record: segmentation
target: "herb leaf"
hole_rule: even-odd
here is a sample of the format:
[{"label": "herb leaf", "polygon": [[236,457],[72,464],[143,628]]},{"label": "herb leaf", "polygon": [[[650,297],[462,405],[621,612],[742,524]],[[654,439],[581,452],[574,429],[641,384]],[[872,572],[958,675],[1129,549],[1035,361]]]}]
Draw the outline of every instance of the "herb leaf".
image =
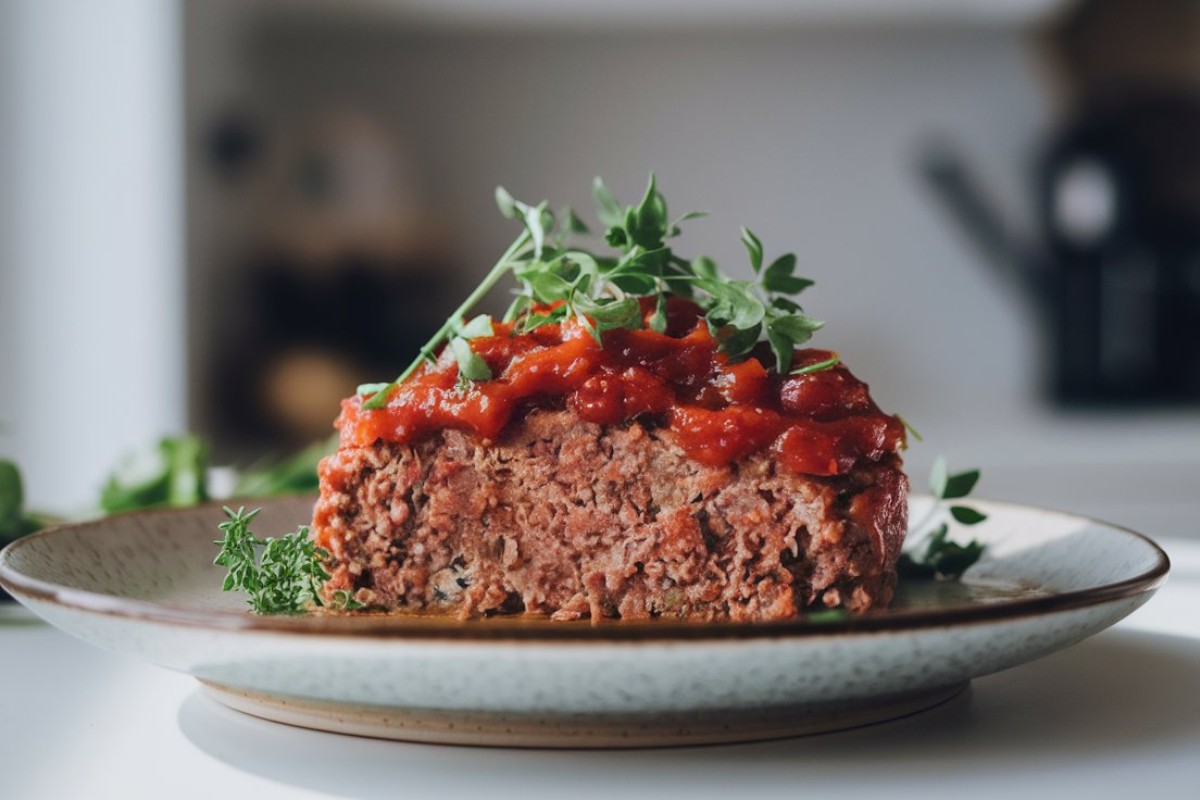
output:
[{"label": "herb leaf", "polygon": [[763,256],[763,246],[760,240],[747,228],[743,226],[741,229],[741,239],[748,252],[752,268],[756,275],[761,271]]},{"label": "herb leaf", "polygon": [[950,513],[957,522],[968,526],[978,524],[986,520],[988,516],[975,509],[967,506],[959,505],[954,505],[950,507]]},{"label": "herb leaf", "polygon": [[899,419],[908,433],[919,442],[923,442],[924,440],[920,432],[900,414],[894,415]]},{"label": "herb leaf", "polygon": [[[915,536],[911,545],[902,553],[897,567],[900,574],[907,577],[956,580],[982,556],[986,546],[973,539],[965,545],[949,540],[949,523],[941,522],[928,534],[920,536],[922,530],[944,509],[944,500],[964,498],[976,485],[981,473],[978,469],[949,474],[945,458],[939,455],[934,461],[930,476],[930,488],[935,500],[925,518],[914,526]],[[970,526],[984,522],[988,517],[977,509],[961,504],[949,505],[949,515],[960,524]]]},{"label": "herb leaf", "polygon": [[898,568],[902,576],[918,578],[934,578],[946,580],[958,580],[968,568],[977,562],[984,552],[985,546],[975,539],[964,546],[948,539],[948,526],[943,523],[937,527],[930,537],[922,555],[918,560],[908,553],[902,553]]},{"label": "herb leaf", "polygon": [[934,461],[929,479],[931,492],[939,499],[946,500],[967,497],[976,485],[980,477],[980,471],[976,469],[950,474],[944,457],[939,455]]},{"label": "herb leaf", "polygon": [[711,258],[702,255],[696,258],[690,265],[692,270],[696,277],[707,280],[714,281],[718,281],[723,280],[716,263]]},{"label": "herb leaf", "polygon": [[947,478],[942,496],[945,499],[956,499],[966,497],[974,488],[980,477],[980,471],[976,469],[962,472],[952,475]]},{"label": "herb leaf", "polygon": [[461,337],[453,337],[448,344],[458,364],[460,378],[470,381],[487,380],[492,377],[492,371],[484,359],[472,350],[468,341]]},{"label": "herb leaf", "polygon": [[789,252],[779,257],[763,271],[762,282],[763,286],[767,291],[788,294],[797,294],[814,284],[812,280],[794,276],[797,260],[795,254]]},{"label": "herb leaf", "polygon": [[619,227],[623,224],[624,214],[620,205],[611,191],[605,185],[601,178],[596,176],[593,183],[593,197],[597,210],[597,215],[602,224],[609,228]]},{"label": "herb leaf", "polygon": [[792,370],[789,374],[795,376],[815,373],[829,369],[837,365],[840,360],[839,356],[835,355],[831,358]]},{"label": "herb leaf", "polygon": [[457,328],[458,335],[466,339],[484,337],[490,337],[494,335],[494,331],[491,318],[486,315],[479,315]]}]

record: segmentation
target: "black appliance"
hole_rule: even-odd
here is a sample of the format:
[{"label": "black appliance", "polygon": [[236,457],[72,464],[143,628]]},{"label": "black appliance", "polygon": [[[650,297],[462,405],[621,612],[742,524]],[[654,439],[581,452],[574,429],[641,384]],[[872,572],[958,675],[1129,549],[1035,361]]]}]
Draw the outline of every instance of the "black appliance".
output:
[{"label": "black appliance", "polygon": [[1022,241],[997,214],[956,149],[944,143],[929,149],[921,161],[924,178],[993,265],[1002,268],[1032,299],[1042,314],[1047,335],[1048,386],[1053,397],[1065,405],[1190,404],[1200,402],[1200,94],[1129,92],[1080,105],[1082,110],[1053,136],[1038,160],[1033,190],[1040,235],[1036,241]]}]

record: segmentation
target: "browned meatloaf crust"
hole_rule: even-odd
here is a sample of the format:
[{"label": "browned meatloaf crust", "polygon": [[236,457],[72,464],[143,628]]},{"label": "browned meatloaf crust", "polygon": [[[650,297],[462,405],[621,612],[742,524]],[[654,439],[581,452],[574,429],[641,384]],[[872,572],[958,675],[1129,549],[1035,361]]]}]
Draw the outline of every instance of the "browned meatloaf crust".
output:
[{"label": "browned meatloaf crust", "polygon": [[779,468],[767,452],[727,466],[708,466],[688,458],[666,433],[644,418],[617,425],[590,425],[568,411],[536,410],[509,426],[499,442],[482,442],[470,434],[447,429],[411,447],[378,442],[372,447],[344,447],[322,465],[324,489],[315,514],[317,542],[330,551],[328,593],[349,588],[364,605],[389,609],[440,610],[464,617],[525,611],[558,619],[675,617],[702,620],[774,620],[791,618],[806,607],[843,607],[859,613],[891,599],[898,555],[907,523],[907,481],[894,454],[837,477],[810,477]]}]

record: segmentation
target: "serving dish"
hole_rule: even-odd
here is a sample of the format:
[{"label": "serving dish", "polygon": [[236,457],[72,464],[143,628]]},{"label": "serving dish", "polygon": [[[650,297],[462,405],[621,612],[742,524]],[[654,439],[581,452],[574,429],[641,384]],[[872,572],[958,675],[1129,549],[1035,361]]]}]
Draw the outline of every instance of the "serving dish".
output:
[{"label": "serving dish", "polygon": [[[131,514],[44,530],[0,551],[0,584],[46,621],[95,646],[191,674],[219,701],[257,716],[325,730],[414,741],[519,746],[583,747],[691,744],[761,739],[833,730],[901,716],[946,701],[977,677],[1020,664],[1073,644],[1115,623],[1145,602],[1165,578],[1170,565],[1162,549],[1141,534],[1073,515],[1009,504],[973,501],[990,519],[969,532],[988,546],[984,557],[958,582],[902,581],[893,608],[859,617],[812,617],[790,622],[750,624],[556,623],[538,619],[498,618],[462,622],[434,616],[388,615],[266,617],[250,614],[241,596],[220,591],[224,570],[212,565],[220,506]],[[275,536],[292,530],[311,513],[312,497],[265,501],[255,529]]]}]

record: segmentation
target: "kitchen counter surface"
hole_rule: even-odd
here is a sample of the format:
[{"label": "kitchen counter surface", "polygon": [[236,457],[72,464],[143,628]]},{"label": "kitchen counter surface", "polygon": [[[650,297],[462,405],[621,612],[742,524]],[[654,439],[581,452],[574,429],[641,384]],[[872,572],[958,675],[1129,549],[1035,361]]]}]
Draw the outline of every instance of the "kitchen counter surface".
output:
[{"label": "kitchen counter surface", "polygon": [[445,747],[361,739],[288,727],[243,715],[208,699],[191,678],[94,649],[44,624],[9,617],[0,625],[0,795],[13,798],[420,797],[574,798],[640,796],[693,798],[793,794],[802,786],[805,796],[935,798],[1035,796],[1125,797],[1130,794],[1177,797],[1194,792],[1200,741],[1200,551],[1200,543],[1173,539],[1162,542],[1174,561],[1170,579],[1147,605],[1109,631],[1054,655],[973,682],[970,690],[938,708],[896,721],[829,735],[744,745],[635,751],[543,751]]},{"label": "kitchen counter surface", "polygon": [[1125,526],[1151,536],[1200,539],[1200,433],[1200,412],[1195,410],[1091,411],[1058,412],[1043,408],[1025,407],[975,416],[909,420],[925,433],[925,442],[913,442],[904,459],[915,491],[924,491],[930,463],[937,454],[945,454],[952,470],[981,467],[983,476],[974,494],[979,497],[1063,510]]}]

